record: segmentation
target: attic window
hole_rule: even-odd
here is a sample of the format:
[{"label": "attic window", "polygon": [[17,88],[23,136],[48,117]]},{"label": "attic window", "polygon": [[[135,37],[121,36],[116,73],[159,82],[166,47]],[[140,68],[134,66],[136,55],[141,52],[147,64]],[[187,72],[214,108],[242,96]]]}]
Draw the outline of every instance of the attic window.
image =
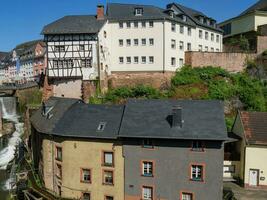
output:
[{"label": "attic window", "polygon": [[186,15],[182,15],[182,19],[185,23],[187,20],[187,16]]},{"label": "attic window", "polygon": [[53,114],[51,114],[51,110],[52,111],[54,107],[52,106],[45,105],[45,103],[43,103],[42,108],[42,115],[48,118],[48,119],[52,118]]},{"label": "attic window", "polygon": [[106,122],[100,122],[97,128],[97,131],[101,132],[104,131],[106,124]]},{"label": "attic window", "polygon": [[142,16],[143,14],[143,8],[135,8],[135,16]]},{"label": "attic window", "polygon": [[169,14],[171,18],[174,18],[174,12],[172,11],[170,11]]}]

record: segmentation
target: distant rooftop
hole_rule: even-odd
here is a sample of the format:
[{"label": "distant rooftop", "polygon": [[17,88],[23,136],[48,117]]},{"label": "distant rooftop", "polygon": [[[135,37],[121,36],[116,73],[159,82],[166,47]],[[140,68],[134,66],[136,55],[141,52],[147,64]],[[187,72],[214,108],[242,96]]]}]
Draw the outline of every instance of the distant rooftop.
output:
[{"label": "distant rooftop", "polygon": [[240,113],[240,117],[243,125],[244,131],[244,136],[248,144],[252,144],[267,145],[267,112],[247,112],[243,111],[241,112]]},{"label": "distant rooftop", "polygon": [[240,14],[240,16],[244,15],[257,11],[267,11],[267,0],[259,0],[259,1]]},{"label": "distant rooftop", "polygon": [[105,22],[105,20],[97,20],[96,16],[94,15],[79,15],[75,16],[66,16],[60,19],[45,26],[42,31],[42,34],[74,34],[85,33],[92,34],[97,33],[101,29]]}]

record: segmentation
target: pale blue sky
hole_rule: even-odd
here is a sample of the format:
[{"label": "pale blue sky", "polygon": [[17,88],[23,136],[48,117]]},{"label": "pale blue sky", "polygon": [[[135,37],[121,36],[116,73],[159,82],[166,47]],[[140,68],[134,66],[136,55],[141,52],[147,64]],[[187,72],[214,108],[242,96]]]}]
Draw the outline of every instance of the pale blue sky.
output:
[{"label": "pale blue sky", "polygon": [[[175,1],[161,0],[108,0],[44,0],[1,0],[0,15],[0,51],[8,51],[14,48],[18,44],[31,40],[42,38],[40,34],[43,26],[53,21],[66,15],[95,14],[97,4],[106,4],[108,2],[146,4],[150,4],[165,8],[166,4],[170,3]],[[251,5],[258,1],[256,0],[176,0],[176,2],[201,11],[220,22],[226,19],[236,16]]]}]

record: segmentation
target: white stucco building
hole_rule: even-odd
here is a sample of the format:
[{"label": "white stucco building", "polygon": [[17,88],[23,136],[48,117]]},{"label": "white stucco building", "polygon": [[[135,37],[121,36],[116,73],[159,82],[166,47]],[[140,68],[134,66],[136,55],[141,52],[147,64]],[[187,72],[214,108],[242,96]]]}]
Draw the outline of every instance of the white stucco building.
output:
[{"label": "white stucco building", "polygon": [[[47,73],[50,80],[52,79],[57,91],[53,91],[55,96],[65,96],[67,89],[84,81],[104,80],[112,74],[121,73],[157,73],[174,72],[184,65],[185,57],[185,51],[199,51],[222,52],[222,30],[218,28],[215,20],[198,11],[183,6],[175,3],[169,4],[164,9],[153,6],[145,5],[123,4],[111,3],[107,4],[106,13],[103,6],[98,6],[97,11],[97,15],[67,16],[60,19],[45,26],[42,32],[47,44],[47,52],[48,66]],[[59,88],[60,84],[65,87],[61,87],[62,91]]]}]

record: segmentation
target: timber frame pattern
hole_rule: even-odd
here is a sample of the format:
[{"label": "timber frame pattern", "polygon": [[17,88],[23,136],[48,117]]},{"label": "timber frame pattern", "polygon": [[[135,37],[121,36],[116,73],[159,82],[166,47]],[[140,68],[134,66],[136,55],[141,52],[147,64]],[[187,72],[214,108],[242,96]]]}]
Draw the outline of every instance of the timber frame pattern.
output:
[{"label": "timber frame pattern", "polygon": [[82,68],[92,68],[93,54],[93,48],[93,44],[98,44],[98,38],[96,34],[56,34],[58,35],[48,34],[50,35],[45,35],[44,39],[47,44],[47,52],[48,66],[47,73],[50,78],[79,78],[83,77]]}]

